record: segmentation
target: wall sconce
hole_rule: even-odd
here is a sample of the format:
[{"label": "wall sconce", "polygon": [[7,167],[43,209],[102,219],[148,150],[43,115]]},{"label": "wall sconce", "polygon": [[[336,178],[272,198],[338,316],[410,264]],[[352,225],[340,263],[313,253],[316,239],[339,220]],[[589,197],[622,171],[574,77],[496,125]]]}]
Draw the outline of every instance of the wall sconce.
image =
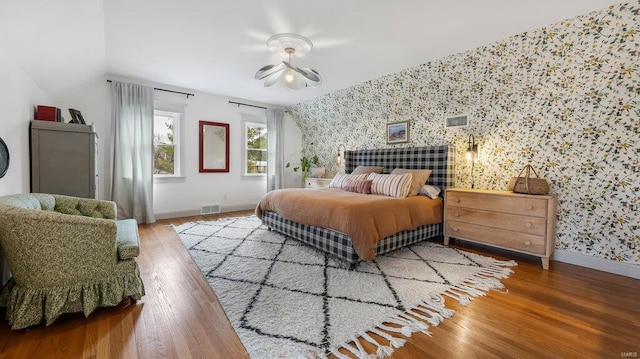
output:
[{"label": "wall sconce", "polygon": [[475,160],[476,157],[478,152],[478,146],[475,142],[475,138],[474,136],[470,134],[469,137],[468,144],[468,148],[466,152],[466,156],[468,161],[471,161],[471,182],[472,180],[471,186],[472,190],[474,187],[474,179],[473,175]]},{"label": "wall sconce", "polygon": [[[344,144],[340,144],[338,147],[338,151],[337,158],[338,165],[341,165],[344,151],[346,150],[346,146]],[[341,150],[341,146],[342,148],[342,153]]]}]

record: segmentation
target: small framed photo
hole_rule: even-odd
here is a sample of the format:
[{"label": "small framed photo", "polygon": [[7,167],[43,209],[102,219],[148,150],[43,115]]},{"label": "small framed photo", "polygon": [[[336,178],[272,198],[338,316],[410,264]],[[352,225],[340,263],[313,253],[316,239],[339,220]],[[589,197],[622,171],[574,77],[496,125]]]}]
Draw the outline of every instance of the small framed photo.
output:
[{"label": "small framed photo", "polygon": [[86,124],[84,119],[80,111],[75,109],[71,109],[70,107],[69,111],[71,116],[71,120],[70,123],[83,124],[83,125]]},{"label": "small framed photo", "polygon": [[386,140],[387,144],[405,143],[409,142],[409,121],[401,121],[403,122],[388,123],[386,133]]}]

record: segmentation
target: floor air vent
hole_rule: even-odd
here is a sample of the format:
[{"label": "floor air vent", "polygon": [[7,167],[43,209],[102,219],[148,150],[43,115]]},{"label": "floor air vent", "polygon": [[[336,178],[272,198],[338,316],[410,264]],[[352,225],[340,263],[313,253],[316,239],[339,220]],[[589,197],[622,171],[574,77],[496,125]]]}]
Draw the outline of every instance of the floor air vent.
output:
[{"label": "floor air vent", "polygon": [[218,204],[214,204],[210,205],[203,205],[201,208],[201,214],[205,214],[220,213],[220,205]]}]

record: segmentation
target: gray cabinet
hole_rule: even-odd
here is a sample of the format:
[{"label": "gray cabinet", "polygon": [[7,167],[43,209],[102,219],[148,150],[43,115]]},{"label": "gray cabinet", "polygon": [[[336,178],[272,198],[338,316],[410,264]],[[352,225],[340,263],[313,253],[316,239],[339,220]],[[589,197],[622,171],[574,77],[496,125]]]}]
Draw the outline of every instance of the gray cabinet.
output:
[{"label": "gray cabinet", "polygon": [[43,193],[58,194],[88,198],[98,198],[97,143],[97,136],[92,125],[85,125],[33,120],[30,127],[31,185],[31,193]]}]

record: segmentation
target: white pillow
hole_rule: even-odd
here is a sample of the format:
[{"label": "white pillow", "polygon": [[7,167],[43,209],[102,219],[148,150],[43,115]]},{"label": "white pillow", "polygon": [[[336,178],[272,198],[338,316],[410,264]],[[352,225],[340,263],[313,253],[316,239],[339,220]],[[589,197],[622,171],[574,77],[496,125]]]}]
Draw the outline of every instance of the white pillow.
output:
[{"label": "white pillow", "polygon": [[335,176],[330,183],[329,182],[328,188],[335,188],[342,189],[346,185],[346,181],[347,179],[352,180],[366,180],[368,175],[366,174],[355,175],[347,174],[336,174]]},{"label": "white pillow", "polygon": [[382,174],[370,173],[367,178],[368,180],[372,180],[371,193],[374,194],[379,194],[393,197],[402,198],[407,197],[411,191],[412,179],[412,173],[407,173],[399,175],[389,174]]},{"label": "white pillow", "polygon": [[430,185],[426,185],[422,186],[418,194],[421,195],[427,196],[433,199],[438,198],[439,194],[440,194],[441,190],[439,187]]}]

